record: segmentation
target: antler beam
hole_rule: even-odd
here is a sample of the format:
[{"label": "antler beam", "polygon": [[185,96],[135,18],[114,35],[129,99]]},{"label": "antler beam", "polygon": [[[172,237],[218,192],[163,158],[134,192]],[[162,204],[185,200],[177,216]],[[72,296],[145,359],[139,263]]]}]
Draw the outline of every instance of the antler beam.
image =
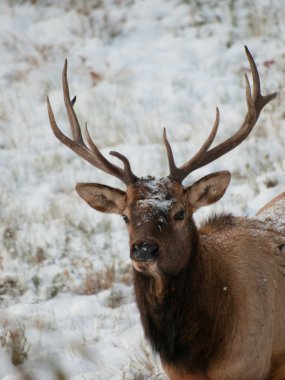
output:
[{"label": "antler beam", "polygon": [[51,105],[48,96],[47,99],[47,103],[49,119],[52,130],[54,134],[61,142],[67,146],[77,154],[97,168],[119,179],[128,186],[136,181],[137,178],[132,171],[130,164],[127,158],[118,152],[111,152],[109,153],[122,161],[124,165],[124,169],[123,169],[107,160],[102,154],[92,140],[86,125],[85,128],[85,134],[89,147],[85,143],[82,134],[81,128],[74,110],[74,105],[76,100],[76,96],[70,101],[69,89],[67,77],[67,59],[65,62],[62,74],[62,81],[64,100],[67,113],[72,133],[73,139],[70,138],[63,134],[57,125]]},{"label": "antler beam", "polygon": [[245,73],[246,89],[247,112],[245,118],[239,130],[229,138],[212,149],[208,150],[213,142],[217,132],[219,124],[219,111],[217,107],[216,112],[216,119],[214,125],[210,134],[198,152],[189,160],[180,167],[176,167],[171,147],[166,136],[166,132],[164,129],[164,142],[166,147],[170,171],[169,178],[174,181],[181,182],[193,171],[210,163],[232,150],[247,138],[257,121],[262,109],[272,100],[278,95],[274,93],[264,96],[261,95],[260,82],[259,74],[253,58],[247,47],[245,45],[245,51],[250,65],[253,81],[253,90],[252,92],[247,75]]}]

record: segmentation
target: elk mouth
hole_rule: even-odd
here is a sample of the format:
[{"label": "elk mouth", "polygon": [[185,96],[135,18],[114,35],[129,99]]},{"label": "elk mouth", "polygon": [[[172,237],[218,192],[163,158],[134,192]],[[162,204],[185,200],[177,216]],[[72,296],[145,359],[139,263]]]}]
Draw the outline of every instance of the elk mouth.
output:
[{"label": "elk mouth", "polygon": [[132,259],[133,268],[139,272],[140,272],[152,275],[156,274],[158,269],[158,262],[156,261],[138,261],[134,259]]}]

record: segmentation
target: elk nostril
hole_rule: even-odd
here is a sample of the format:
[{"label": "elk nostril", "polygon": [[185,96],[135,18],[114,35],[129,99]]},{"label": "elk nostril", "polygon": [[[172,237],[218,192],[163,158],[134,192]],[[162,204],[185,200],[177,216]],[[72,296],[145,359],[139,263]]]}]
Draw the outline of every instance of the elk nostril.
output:
[{"label": "elk nostril", "polygon": [[159,248],[157,244],[151,244],[144,242],[140,242],[142,243],[134,244],[132,248],[132,253],[135,260],[142,261],[151,261],[156,259],[157,257],[158,252]]},{"label": "elk nostril", "polygon": [[158,246],[156,245],[152,245],[150,248],[150,253],[154,256],[157,254],[158,250]]}]

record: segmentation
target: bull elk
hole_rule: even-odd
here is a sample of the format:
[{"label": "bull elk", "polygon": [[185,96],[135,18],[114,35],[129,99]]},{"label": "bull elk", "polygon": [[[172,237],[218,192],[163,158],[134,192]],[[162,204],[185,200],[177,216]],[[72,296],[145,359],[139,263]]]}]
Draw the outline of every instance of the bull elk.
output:
[{"label": "bull elk", "polygon": [[80,183],[76,185],[77,192],[91,207],[102,212],[122,215],[129,233],[130,256],[134,270],[135,295],[145,335],[155,352],[159,354],[163,367],[171,380],[285,380],[285,231],[284,227],[285,193],[281,194],[263,207],[254,218],[236,217],[229,214],[216,215],[209,218],[198,230],[193,219],[194,212],[201,207],[217,202],[224,194],[230,182],[230,173],[226,171],[215,172],[204,177],[190,186],[183,186],[182,182],[191,172],[212,162],[238,146],[251,132],[264,106],[276,97],[276,93],[261,96],[259,73],[250,51],[245,47],[253,79],[253,89],[245,74],[247,110],[244,121],[237,132],[214,148],[210,148],[217,133],[219,122],[219,111],[217,107],[215,121],[209,136],[195,155],[180,167],[176,166],[170,143],[164,130],[163,137],[167,152],[170,174],[157,180],[153,177],[139,178],[133,172],[127,157],[115,151],[109,152],[123,163],[122,167],[114,164],[105,158],[92,140],[86,126],[85,133],[87,145],[84,141],[74,107],[76,98],[70,99],[67,77],[67,61],[64,66],[62,77],[64,101],[72,132],[73,140],[63,134],[57,125],[50,103],[47,98],[49,120],[53,132],[60,141],[97,168],[121,180],[126,186],[126,191],[95,183]]}]

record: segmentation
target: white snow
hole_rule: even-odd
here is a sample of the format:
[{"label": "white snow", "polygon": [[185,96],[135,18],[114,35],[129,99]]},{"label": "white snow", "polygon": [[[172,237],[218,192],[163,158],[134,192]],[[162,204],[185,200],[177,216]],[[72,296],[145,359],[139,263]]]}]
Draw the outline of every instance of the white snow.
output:
[{"label": "white snow", "polygon": [[[263,111],[256,127],[246,142],[229,154],[192,174],[184,182],[188,184],[213,171],[228,169],[232,174],[232,180],[226,194],[218,204],[198,211],[196,221],[200,220],[213,211],[230,211],[237,215],[252,215],[267,202],[285,189],[285,120],[284,116],[285,50],[285,3],[279,0],[246,1],[142,0],[100,0],[77,2],[70,0],[2,0],[0,4],[0,179],[0,298],[1,302],[0,375],[4,380],[21,379],[20,373],[26,373],[38,380],[60,378],[54,373],[63,371],[68,379],[101,379],[163,379],[162,371],[144,339],[133,295],[127,233],[121,217],[97,213],[87,206],[74,191],[76,182],[99,182],[124,189],[119,181],[95,169],[57,141],[49,128],[45,97],[49,95],[58,123],[65,133],[69,133],[61,86],[61,71],[66,57],[68,61],[68,75],[71,95],[77,95],[76,110],[81,125],[87,120],[90,133],[105,155],[111,150],[118,150],[129,157],[135,175],[162,177],[168,174],[167,156],[162,141],[162,130],[166,127],[178,167],[195,153],[206,138],[214,120],[216,105],[220,108],[221,120],[217,143],[233,134],[242,122],[246,111],[244,73],[250,69],[242,46],[247,45],[255,58],[260,73],[263,94],[278,91],[278,97]],[[12,334],[16,342],[25,342],[23,364],[11,365]]]}]

